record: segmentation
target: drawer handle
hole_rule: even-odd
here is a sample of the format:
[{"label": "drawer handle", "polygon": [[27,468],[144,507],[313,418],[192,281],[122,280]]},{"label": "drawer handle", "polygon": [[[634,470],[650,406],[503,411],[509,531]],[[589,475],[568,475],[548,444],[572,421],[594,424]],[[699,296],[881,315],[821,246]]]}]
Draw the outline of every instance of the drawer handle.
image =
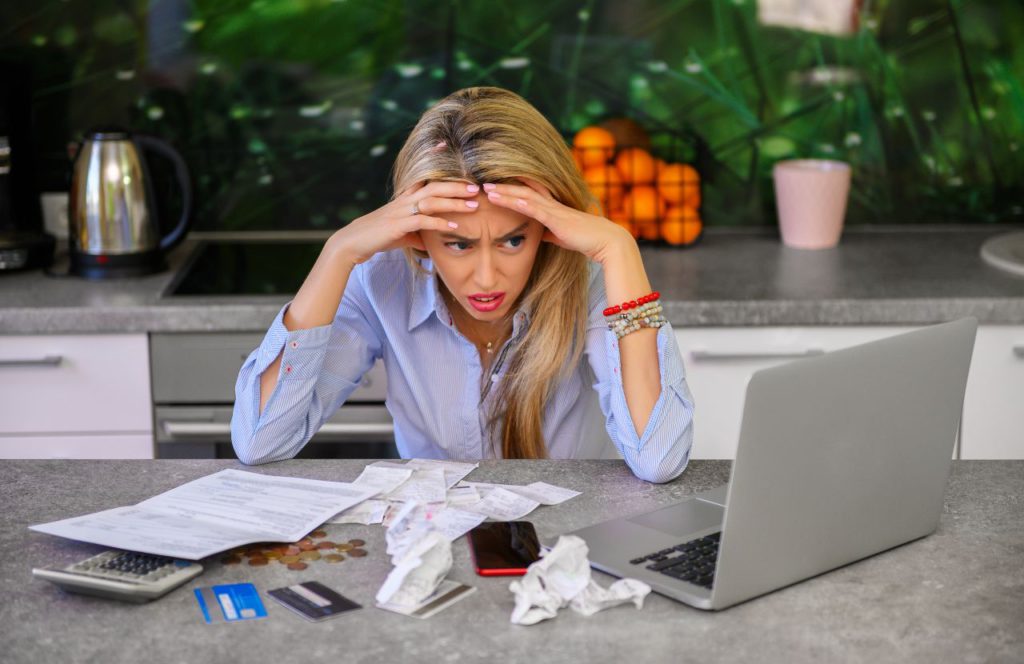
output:
[{"label": "drawer handle", "polygon": [[[192,436],[201,437],[230,435],[230,423],[178,421],[163,421],[163,429],[168,435],[180,437],[188,437]],[[334,423],[328,422],[321,427],[318,433],[333,435],[389,435],[394,433],[394,423]]]},{"label": "drawer handle", "polygon": [[59,366],[64,358],[60,355],[48,355],[40,358],[12,359],[0,359],[0,367],[36,366]]},{"label": "drawer handle", "polygon": [[1024,359],[1024,345],[1014,345],[1013,348],[1013,352],[1016,357]]},{"label": "drawer handle", "polygon": [[801,351],[749,352],[723,352],[700,350],[690,351],[691,358],[696,361],[748,360],[792,359],[823,355],[824,350],[813,348]]}]

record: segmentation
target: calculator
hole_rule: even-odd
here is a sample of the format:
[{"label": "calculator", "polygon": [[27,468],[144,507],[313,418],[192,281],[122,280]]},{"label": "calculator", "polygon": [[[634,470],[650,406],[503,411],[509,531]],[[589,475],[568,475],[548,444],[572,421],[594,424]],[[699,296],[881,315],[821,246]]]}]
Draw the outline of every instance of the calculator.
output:
[{"label": "calculator", "polygon": [[138,603],[145,603],[161,596],[202,573],[203,567],[198,563],[161,556],[125,551],[109,550],[64,568],[34,568],[32,572],[34,577],[52,582],[66,591]]}]

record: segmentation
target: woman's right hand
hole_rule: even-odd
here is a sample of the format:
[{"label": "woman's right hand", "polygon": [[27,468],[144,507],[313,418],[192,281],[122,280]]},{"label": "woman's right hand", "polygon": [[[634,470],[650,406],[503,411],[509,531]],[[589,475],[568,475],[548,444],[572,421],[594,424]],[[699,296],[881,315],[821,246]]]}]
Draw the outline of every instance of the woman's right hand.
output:
[{"label": "woman's right hand", "polygon": [[418,233],[422,230],[450,231],[459,227],[456,222],[437,216],[446,212],[473,212],[480,205],[475,199],[480,190],[479,185],[458,181],[435,181],[428,183],[421,182],[407,189],[389,203],[351,222],[336,232],[329,241],[335,245],[339,252],[355,265],[365,262],[379,252],[407,246],[423,248]]}]

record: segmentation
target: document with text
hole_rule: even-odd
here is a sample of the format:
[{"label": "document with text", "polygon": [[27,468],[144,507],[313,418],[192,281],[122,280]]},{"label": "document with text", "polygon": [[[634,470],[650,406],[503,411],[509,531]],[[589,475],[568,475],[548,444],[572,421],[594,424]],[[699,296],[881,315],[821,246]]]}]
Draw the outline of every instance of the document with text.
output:
[{"label": "document with text", "polygon": [[127,550],[192,560],[196,560],[237,546],[259,542],[295,542],[335,515],[379,493],[379,488],[346,483],[267,475],[228,469],[187,483],[130,507],[121,507],[54,522],[29,526],[33,530],[58,536]]}]

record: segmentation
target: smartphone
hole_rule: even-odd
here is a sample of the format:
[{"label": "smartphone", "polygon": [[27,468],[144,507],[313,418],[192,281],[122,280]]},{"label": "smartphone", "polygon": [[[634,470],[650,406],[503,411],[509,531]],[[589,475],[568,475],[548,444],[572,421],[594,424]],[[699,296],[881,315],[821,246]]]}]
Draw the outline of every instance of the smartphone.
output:
[{"label": "smartphone", "polygon": [[523,576],[530,564],[540,559],[540,544],[533,524],[526,521],[482,523],[468,533],[468,539],[477,574],[484,576]]}]

